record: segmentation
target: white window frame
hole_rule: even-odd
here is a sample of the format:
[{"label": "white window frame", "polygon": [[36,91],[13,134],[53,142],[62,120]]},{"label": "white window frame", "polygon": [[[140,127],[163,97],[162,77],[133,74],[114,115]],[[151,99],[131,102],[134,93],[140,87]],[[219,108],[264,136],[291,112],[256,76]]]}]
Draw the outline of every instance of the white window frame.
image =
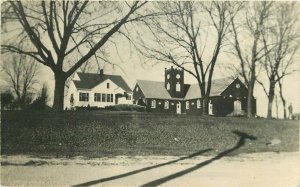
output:
[{"label": "white window frame", "polygon": [[186,101],[186,109],[189,109],[189,101]]},{"label": "white window frame", "polygon": [[164,109],[169,109],[169,101],[167,99],[164,103]]},{"label": "white window frame", "polygon": [[177,82],[176,85],[176,91],[179,92],[180,92],[181,88],[181,86],[179,82]]},{"label": "white window frame", "polygon": [[[94,102],[101,102],[102,97],[101,94],[102,93],[94,93]],[[99,96],[99,97],[98,98],[98,96]]]},{"label": "white window frame", "polygon": [[201,108],[201,100],[199,98],[197,101],[197,108]]},{"label": "white window frame", "polygon": [[111,94],[106,94],[106,102],[111,102]]},{"label": "white window frame", "polygon": [[168,81],[167,86],[167,90],[170,90],[170,83]]},{"label": "white window frame", "polygon": [[79,101],[80,101],[84,102],[89,101],[89,93],[85,92],[79,92]]},{"label": "white window frame", "polygon": [[152,100],[151,103],[151,108],[156,108],[156,100]]},{"label": "white window frame", "polygon": [[101,102],[106,102],[106,93],[102,93],[101,96]]}]

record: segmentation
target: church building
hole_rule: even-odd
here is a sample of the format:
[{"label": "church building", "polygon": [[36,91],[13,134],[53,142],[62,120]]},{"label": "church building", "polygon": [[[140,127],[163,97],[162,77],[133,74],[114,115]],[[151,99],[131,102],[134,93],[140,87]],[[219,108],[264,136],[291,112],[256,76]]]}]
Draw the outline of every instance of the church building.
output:
[{"label": "church building", "polygon": [[[147,112],[151,112],[175,114],[203,114],[203,98],[201,95],[200,89],[198,84],[184,84],[184,72],[183,70],[171,67],[170,69],[165,69],[165,78],[164,82],[145,80],[137,80],[133,90],[133,103],[138,105],[145,106]],[[208,108],[209,115],[223,116],[232,115],[244,115],[247,111],[247,104],[248,90],[246,86],[237,78],[233,80],[232,78],[223,78],[221,79],[212,80],[211,90]],[[253,109],[252,113],[256,114],[256,101],[253,97]]]}]

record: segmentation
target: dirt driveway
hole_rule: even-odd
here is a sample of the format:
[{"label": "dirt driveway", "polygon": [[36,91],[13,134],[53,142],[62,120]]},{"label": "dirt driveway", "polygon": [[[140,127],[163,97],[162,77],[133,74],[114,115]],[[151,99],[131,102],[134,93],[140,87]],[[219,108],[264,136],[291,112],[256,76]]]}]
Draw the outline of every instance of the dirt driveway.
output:
[{"label": "dirt driveway", "polygon": [[57,186],[140,186],[203,186],[207,187],[214,186],[218,187],[223,186],[233,187],[248,186],[264,187],[268,186],[277,187],[293,187],[300,186],[300,170],[299,153],[267,153],[247,154],[231,157],[224,157],[220,159],[214,159],[214,157],[197,156],[189,157],[159,156],[148,156],[126,157],[124,156],[109,158],[87,159],[79,157],[71,159],[37,158],[26,156],[2,156],[1,161],[1,184],[4,186],[40,186],[44,185]]}]

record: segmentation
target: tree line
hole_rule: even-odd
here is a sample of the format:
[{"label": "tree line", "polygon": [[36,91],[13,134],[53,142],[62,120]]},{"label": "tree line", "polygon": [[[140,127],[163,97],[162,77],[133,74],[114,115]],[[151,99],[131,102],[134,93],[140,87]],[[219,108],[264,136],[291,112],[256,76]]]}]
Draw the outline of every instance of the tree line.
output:
[{"label": "tree line", "polygon": [[[239,62],[237,66],[232,65],[235,75],[240,75],[248,88],[247,116],[251,117],[253,94],[256,83],[261,84],[268,98],[268,118],[272,118],[272,108],[276,85],[278,85],[282,101],[285,105],[284,95],[282,90],[283,78],[294,72],[295,56],[299,47],[298,18],[298,9],[299,5],[295,2],[231,2],[223,1],[201,2],[151,2],[137,1],[133,2],[55,1],[28,2],[16,1],[7,1],[1,5],[2,32],[1,53],[5,55],[12,55],[25,57],[31,59],[26,64],[15,58],[3,63],[2,68],[10,81],[15,94],[21,102],[25,102],[22,95],[14,85],[18,80],[17,72],[12,77],[10,72],[16,66],[24,66],[19,73],[32,74],[28,69],[35,69],[36,64],[49,67],[53,73],[55,82],[53,108],[55,110],[63,110],[64,94],[67,80],[80,68],[84,67],[91,61],[95,61],[99,68],[99,63],[110,63],[106,48],[109,44],[118,45],[116,38],[123,37],[133,46],[133,50],[145,60],[149,60],[154,63],[170,63],[182,69],[191,75],[197,80],[203,100],[204,114],[208,113],[208,101],[215,71],[222,53],[227,53],[233,61]],[[257,78],[261,75],[266,75],[268,80],[267,84]],[[34,76],[29,82],[23,85],[35,83]],[[24,90],[26,96],[26,85]]]}]

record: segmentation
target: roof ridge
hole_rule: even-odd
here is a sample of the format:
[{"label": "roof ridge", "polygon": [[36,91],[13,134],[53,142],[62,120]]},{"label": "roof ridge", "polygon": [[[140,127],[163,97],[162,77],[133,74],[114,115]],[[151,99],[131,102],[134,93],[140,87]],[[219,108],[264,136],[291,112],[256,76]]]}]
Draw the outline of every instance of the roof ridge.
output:
[{"label": "roof ridge", "polygon": [[102,78],[101,79],[101,75],[97,73],[91,73],[75,72],[79,74],[78,75],[80,79],[81,80],[73,80],[74,83],[77,83],[76,87],[92,89],[99,84],[108,79],[110,79],[113,83],[117,85],[124,90],[128,92],[132,92],[132,90],[127,83],[123,78],[121,75],[115,75],[107,74],[103,74]]},{"label": "roof ridge", "polygon": [[154,82],[159,82],[162,83],[160,82],[164,83],[164,81],[160,81],[148,80],[141,79],[137,79],[137,81],[141,81]]},{"label": "roof ridge", "polygon": [[[96,75],[100,75],[100,73],[88,73],[90,72],[86,73],[82,72],[78,72],[76,73],[85,74]],[[103,75],[114,76],[120,76],[122,75],[118,75],[110,74],[103,73]]]}]

